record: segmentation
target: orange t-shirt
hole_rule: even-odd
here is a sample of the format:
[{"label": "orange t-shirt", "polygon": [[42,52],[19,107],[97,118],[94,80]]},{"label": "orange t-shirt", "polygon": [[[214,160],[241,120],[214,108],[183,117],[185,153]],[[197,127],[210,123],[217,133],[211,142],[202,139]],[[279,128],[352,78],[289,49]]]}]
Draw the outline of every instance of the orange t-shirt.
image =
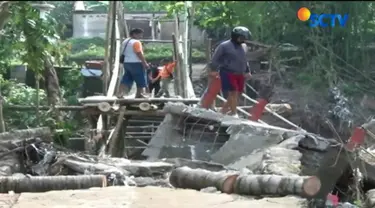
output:
[{"label": "orange t-shirt", "polygon": [[174,71],[174,67],[175,69],[176,62],[171,62],[173,63],[169,63],[163,66],[162,70],[160,71],[159,76],[162,78],[166,78],[170,77],[170,76]]},{"label": "orange t-shirt", "polygon": [[137,41],[133,43],[133,49],[135,53],[139,53],[139,52],[143,53],[143,49],[142,45],[140,41]]}]

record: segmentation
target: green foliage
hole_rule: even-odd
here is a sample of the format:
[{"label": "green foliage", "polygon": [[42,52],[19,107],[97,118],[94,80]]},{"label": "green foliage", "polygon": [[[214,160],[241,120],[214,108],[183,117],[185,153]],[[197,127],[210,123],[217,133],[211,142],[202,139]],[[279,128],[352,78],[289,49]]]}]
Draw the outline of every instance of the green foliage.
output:
[{"label": "green foliage", "polygon": [[[369,92],[374,95],[375,79],[372,57],[373,50],[366,48],[375,41],[375,25],[373,19],[373,15],[375,8],[373,2],[364,2],[360,4],[352,2],[291,1],[287,2],[267,1],[263,2],[257,1],[250,2],[230,1],[204,1],[202,2],[194,2],[195,12],[194,16],[196,25],[205,30],[211,38],[220,39],[228,38],[231,27],[239,25],[248,27],[252,32],[254,40],[273,45],[284,43],[291,43],[302,50],[296,55],[302,57],[300,64],[294,67],[297,80],[305,85],[322,86],[331,86],[346,82],[358,92]],[[328,13],[349,14],[349,20],[346,27],[324,28],[309,28],[306,22],[299,21],[296,16],[297,10],[303,6],[310,8],[314,14]],[[175,12],[181,13],[184,7],[183,2],[166,1],[161,4],[171,15]],[[281,58],[277,56],[272,56],[276,60]]]},{"label": "green foliage", "polygon": [[104,47],[97,46],[93,45],[92,44],[89,48],[85,49],[82,51],[72,54],[71,54],[70,58],[73,60],[91,60],[100,59],[104,59],[105,50]]},{"label": "green foliage", "polygon": [[103,38],[97,37],[93,37],[95,38],[72,38],[68,40],[71,46],[71,53],[77,53],[88,49],[93,46],[105,47],[105,41]]},{"label": "green foliage", "polygon": [[62,81],[66,84],[62,86],[61,85],[62,90],[62,94],[66,101],[68,105],[74,105],[78,104],[78,102],[77,98],[81,97],[80,92],[81,86],[83,82],[83,77],[80,71],[77,66],[74,66],[73,69],[69,70],[64,70],[64,72],[62,76]]},{"label": "green foliage", "polygon": [[72,25],[73,9],[74,5],[74,1],[51,1],[47,2],[49,3],[56,7],[50,13],[50,15],[53,19],[58,20],[57,31],[60,36],[63,37],[67,29],[66,25]]},{"label": "green foliage", "polygon": [[[103,45],[100,38],[94,38],[92,39],[82,39],[86,41],[71,40],[72,46],[72,52],[74,47],[77,52],[70,55],[71,60],[87,60],[104,59],[104,55],[105,51],[104,47],[100,46]],[[152,62],[167,58],[172,58],[173,54],[173,48],[171,44],[149,43],[144,45],[144,49],[146,60]],[[199,50],[194,48],[192,52],[193,59],[196,61],[200,61],[205,59],[205,53]],[[73,45],[76,43],[78,45]],[[84,49],[80,51],[79,49]]]},{"label": "green foliage", "polygon": [[[37,97],[37,90],[22,84],[12,81],[4,80],[0,75],[0,85],[1,93],[4,98],[4,118],[6,122],[7,129],[19,129],[38,126],[39,125],[45,125],[49,126],[51,122],[50,116],[48,116],[46,111],[40,112],[40,121],[43,123],[38,123],[36,118],[35,113],[31,112],[18,111],[10,110],[6,110],[8,105],[36,105]],[[39,90],[39,97],[41,106],[47,104],[46,94],[43,90]]]}]

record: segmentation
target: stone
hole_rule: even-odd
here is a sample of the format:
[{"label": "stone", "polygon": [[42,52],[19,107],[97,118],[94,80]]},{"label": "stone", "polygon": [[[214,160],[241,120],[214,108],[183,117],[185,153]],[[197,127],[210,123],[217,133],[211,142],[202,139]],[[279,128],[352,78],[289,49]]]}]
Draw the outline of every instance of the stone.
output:
[{"label": "stone", "polygon": [[220,193],[220,191],[219,191],[214,187],[208,187],[201,189],[200,192],[209,193]]}]

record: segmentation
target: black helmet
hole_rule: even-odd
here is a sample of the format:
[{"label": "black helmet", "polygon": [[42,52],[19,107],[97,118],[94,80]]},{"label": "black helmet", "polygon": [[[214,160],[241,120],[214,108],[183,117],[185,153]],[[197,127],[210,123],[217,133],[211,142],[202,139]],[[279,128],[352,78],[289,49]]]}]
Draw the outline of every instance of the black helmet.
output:
[{"label": "black helmet", "polygon": [[236,27],[232,30],[231,35],[233,37],[238,37],[242,36],[247,40],[251,40],[252,35],[251,34],[251,33],[248,28],[242,26],[238,26]]}]

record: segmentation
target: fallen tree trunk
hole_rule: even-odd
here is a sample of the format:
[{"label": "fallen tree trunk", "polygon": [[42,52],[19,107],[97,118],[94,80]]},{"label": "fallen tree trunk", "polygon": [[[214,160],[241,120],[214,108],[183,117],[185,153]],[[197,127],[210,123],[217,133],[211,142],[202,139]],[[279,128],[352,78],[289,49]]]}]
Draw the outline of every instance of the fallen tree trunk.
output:
[{"label": "fallen tree trunk", "polygon": [[80,176],[47,176],[25,177],[0,177],[0,193],[7,193],[10,191],[14,191],[15,193],[30,192],[44,192],[53,190],[76,189],[85,189],[93,187],[107,187],[107,182],[106,177],[102,175],[82,175]]},{"label": "fallen tree trunk", "polygon": [[290,176],[268,175],[246,175],[242,176],[239,176],[234,184],[234,192],[238,194],[250,195],[254,195],[258,196],[263,195],[281,196],[290,195],[298,195],[303,197],[307,197],[315,195],[319,191],[320,187],[320,181],[317,177],[299,176]]},{"label": "fallen tree trunk", "polygon": [[189,188],[198,190],[209,187],[215,187],[222,192],[230,194],[233,193],[248,195],[271,195],[282,196],[290,194],[299,195],[305,197],[311,196],[317,193],[320,187],[320,180],[315,177],[289,176],[265,175],[246,175],[240,176],[235,172],[212,172],[200,169],[191,169],[187,167],[176,168],[171,174],[169,181],[174,187],[183,188]]},{"label": "fallen tree trunk", "polygon": [[52,134],[51,130],[47,127],[41,127],[39,128],[27,129],[12,131],[14,132],[8,132],[0,133],[0,140],[6,140],[21,139],[25,139],[34,137],[38,137],[44,140],[49,140],[52,138]]},{"label": "fallen tree trunk", "polygon": [[177,188],[193,189],[198,190],[209,187],[215,187],[224,193],[230,194],[233,193],[233,185],[235,181],[239,174],[235,172],[213,172],[202,169],[192,169],[188,167],[181,167],[173,170],[169,178],[169,181],[171,185]]}]

